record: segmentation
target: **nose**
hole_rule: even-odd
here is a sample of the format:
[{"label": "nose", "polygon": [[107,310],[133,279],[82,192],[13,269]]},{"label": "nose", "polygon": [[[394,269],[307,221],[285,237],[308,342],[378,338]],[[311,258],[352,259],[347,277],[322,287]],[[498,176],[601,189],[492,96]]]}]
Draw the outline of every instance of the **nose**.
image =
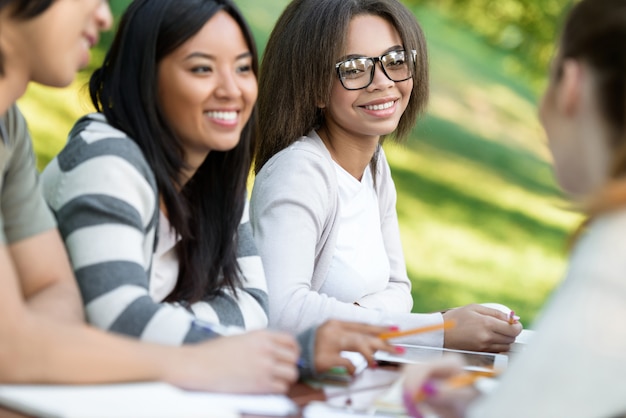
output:
[{"label": "nose", "polygon": [[371,84],[368,86],[368,90],[374,90],[388,88],[395,84],[386,74],[383,67],[383,63],[379,60],[374,66],[373,70],[374,74]]},{"label": "nose", "polygon": [[237,80],[237,73],[230,68],[226,69],[226,68],[219,72],[220,76],[219,78],[217,87],[215,91],[216,96],[220,98],[233,98],[238,97],[242,95],[241,89]]},{"label": "nose", "polygon": [[99,30],[105,31],[111,28],[113,23],[113,18],[111,10],[108,1],[102,0],[99,5],[95,12],[95,16]]}]

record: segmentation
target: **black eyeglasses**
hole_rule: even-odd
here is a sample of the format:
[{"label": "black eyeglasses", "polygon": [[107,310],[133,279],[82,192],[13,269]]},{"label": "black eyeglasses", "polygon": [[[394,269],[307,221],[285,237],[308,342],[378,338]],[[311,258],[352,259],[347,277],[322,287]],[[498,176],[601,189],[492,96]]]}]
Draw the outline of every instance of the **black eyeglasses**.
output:
[{"label": "black eyeglasses", "polygon": [[366,88],[372,83],[377,62],[380,62],[384,74],[391,80],[395,82],[399,82],[407,80],[412,77],[412,67],[411,62],[414,62],[416,58],[416,50],[411,50],[412,60],[409,60],[408,54],[403,50],[394,50],[386,53],[378,57],[363,57],[351,58],[340,62],[335,65],[338,76],[344,88],[348,90],[357,90]]}]

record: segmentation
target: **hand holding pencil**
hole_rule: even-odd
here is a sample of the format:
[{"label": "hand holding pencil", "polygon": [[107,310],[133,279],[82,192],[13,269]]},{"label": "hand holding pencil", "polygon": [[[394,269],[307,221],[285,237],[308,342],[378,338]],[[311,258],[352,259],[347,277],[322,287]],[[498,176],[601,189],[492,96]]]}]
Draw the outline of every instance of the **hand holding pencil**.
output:
[{"label": "hand holding pencil", "polygon": [[473,304],[448,310],[443,315],[444,321],[452,320],[456,322],[456,326],[445,333],[444,347],[454,349],[489,352],[507,352],[523,328],[517,316],[508,309],[507,312],[478,304]]},{"label": "hand holding pencil", "polygon": [[389,332],[394,332],[396,327],[378,326],[361,323],[336,320],[328,320],[318,327],[316,331],[314,354],[312,369],[319,374],[327,372],[333,369],[343,369],[349,376],[355,372],[355,367],[351,360],[341,355],[342,351],[351,351],[360,353],[365,359],[368,365],[373,366],[377,364],[374,358],[374,353],[380,350],[394,354],[399,354],[403,353],[403,348],[394,346],[379,336]]},{"label": "hand holding pencil", "polygon": [[[454,323],[448,322],[406,330],[400,330],[395,327],[388,327],[371,325],[360,323],[335,320],[329,320],[317,328],[315,341],[314,362],[311,366],[318,373],[323,373],[333,369],[338,370],[343,369],[348,374],[353,374],[355,370],[354,364],[348,359],[340,355],[342,351],[352,351],[359,352],[365,359],[370,366],[376,366],[377,364],[374,358],[374,353],[379,350],[388,352],[392,354],[404,354],[404,348],[400,346],[393,346],[389,340],[409,335],[432,332],[453,327]],[[300,366],[307,366],[303,358]]]},{"label": "hand holding pencil", "polygon": [[403,399],[408,415],[414,418],[420,418],[424,416],[422,411],[428,410],[441,418],[452,418],[463,417],[468,406],[480,393],[472,386],[479,378],[484,378],[487,373],[483,372],[468,372],[463,369],[464,363],[460,357],[452,356],[446,356],[440,360],[427,364],[420,364],[410,365],[405,368],[404,373]]}]

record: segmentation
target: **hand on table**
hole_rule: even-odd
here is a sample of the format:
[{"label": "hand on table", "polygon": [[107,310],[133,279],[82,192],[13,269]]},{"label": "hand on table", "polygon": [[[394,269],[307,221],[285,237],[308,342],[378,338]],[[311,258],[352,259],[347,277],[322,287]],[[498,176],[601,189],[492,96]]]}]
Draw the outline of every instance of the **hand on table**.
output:
[{"label": "hand on table", "polygon": [[203,343],[182,347],[183,354],[178,364],[178,370],[171,371],[178,376],[168,380],[182,387],[190,389],[238,393],[285,393],[298,377],[296,363],[300,354],[299,346],[293,336],[283,333],[261,330],[234,336],[220,337]]},{"label": "hand on table", "polygon": [[451,320],[455,322],[456,326],[444,332],[444,347],[448,348],[474,351],[497,352],[508,352],[511,345],[515,340],[516,336],[520,334],[523,328],[520,322],[516,320],[513,324],[509,324],[509,317],[502,311],[476,304],[472,304],[448,310],[443,315],[445,321]]}]

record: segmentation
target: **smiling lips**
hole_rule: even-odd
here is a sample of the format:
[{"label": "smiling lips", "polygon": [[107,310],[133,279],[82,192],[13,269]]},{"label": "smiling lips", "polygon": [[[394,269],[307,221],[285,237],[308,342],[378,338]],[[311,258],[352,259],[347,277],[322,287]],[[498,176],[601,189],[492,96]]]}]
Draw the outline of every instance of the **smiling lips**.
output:
[{"label": "smiling lips", "polygon": [[88,49],[90,49],[94,47],[98,42],[98,37],[96,34],[95,36],[90,34],[85,33],[84,35],[83,33],[83,38],[85,41],[87,45]]},{"label": "smiling lips", "polygon": [[237,119],[237,116],[238,112],[234,111],[209,111],[205,112],[205,116],[206,116],[213,119],[217,119],[225,121],[233,121]]},{"label": "smiling lips", "polygon": [[385,110],[390,108],[395,105],[396,101],[395,100],[384,103],[374,105],[370,105],[362,106],[367,110],[376,111]]},{"label": "smiling lips", "polygon": [[237,126],[239,111],[204,111],[204,116],[211,120],[216,124],[231,127]]}]

